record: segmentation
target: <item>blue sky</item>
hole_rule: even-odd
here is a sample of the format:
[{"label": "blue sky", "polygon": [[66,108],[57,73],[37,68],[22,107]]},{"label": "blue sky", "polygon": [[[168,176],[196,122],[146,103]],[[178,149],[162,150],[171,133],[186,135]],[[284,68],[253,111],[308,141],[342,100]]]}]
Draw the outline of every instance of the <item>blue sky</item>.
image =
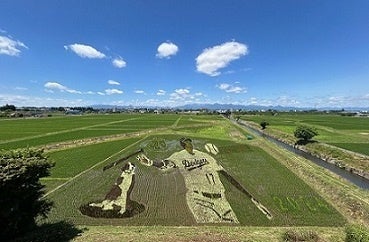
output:
[{"label": "blue sky", "polygon": [[97,104],[153,106],[174,106],[192,103],[222,103],[308,107],[343,107],[352,106],[369,107],[369,0],[344,1],[319,1],[315,0],[283,1],[214,0],[158,1],[141,0],[131,1],[98,1],[44,0],[36,1],[0,0],[0,106],[7,103],[19,106],[85,106]]}]

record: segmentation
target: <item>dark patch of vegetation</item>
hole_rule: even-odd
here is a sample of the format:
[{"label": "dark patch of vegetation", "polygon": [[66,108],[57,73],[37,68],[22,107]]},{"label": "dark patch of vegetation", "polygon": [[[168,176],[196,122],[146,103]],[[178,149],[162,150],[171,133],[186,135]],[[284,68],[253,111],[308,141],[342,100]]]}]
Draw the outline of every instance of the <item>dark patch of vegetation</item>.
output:
[{"label": "dark patch of vegetation", "polygon": [[346,232],[346,236],[345,241],[348,242],[369,242],[369,230],[362,225],[351,225],[347,227],[345,231]]},{"label": "dark patch of vegetation", "polygon": [[317,233],[313,231],[303,231],[287,230],[283,235],[283,241],[294,242],[306,241],[311,242],[316,242],[320,241],[320,239]]},{"label": "dark patch of vegetation", "polygon": [[24,149],[9,151],[0,151],[0,228],[0,238],[6,239],[10,239],[23,234],[36,228],[36,218],[39,216],[46,218],[48,213],[51,209],[52,203],[42,198],[44,194],[43,187],[39,179],[50,175],[50,169],[54,164],[44,155],[43,150]]},{"label": "dark patch of vegetation", "polygon": [[230,175],[224,170],[220,170],[219,173],[222,175],[234,186],[248,197],[251,198],[253,197],[241,184]]},{"label": "dark patch of vegetation", "polygon": [[6,105],[0,107],[0,111],[16,111],[16,107],[13,105],[6,104]]},{"label": "dark patch of vegetation", "polygon": [[221,198],[221,194],[219,193],[212,193],[202,192],[202,194],[203,196],[208,198],[215,199]]},{"label": "dark patch of vegetation", "polygon": [[70,241],[74,238],[81,235],[85,229],[80,229],[71,223],[64,221],[60,221],[55,223],[49,224],[44,224],[38,227],[31,232],[28,233],[13,240],[15,242],[30,242],[28,241],[37,242],[41,242]]},{"label": "dark patch of vegetation", "polygon": [[261,125],[262,130],[266,129],[266,128],[269,124],[269,123],[265,121],[261,121],[263,122],[260,122],[260,127]]}]

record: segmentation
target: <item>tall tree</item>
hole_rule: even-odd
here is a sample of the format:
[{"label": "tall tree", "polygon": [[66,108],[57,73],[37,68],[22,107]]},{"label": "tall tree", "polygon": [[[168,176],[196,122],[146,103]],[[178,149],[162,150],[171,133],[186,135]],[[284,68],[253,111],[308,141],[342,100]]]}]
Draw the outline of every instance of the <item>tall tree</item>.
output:
[{"label": "tall tree", "polygon": [[310,140],[315,136],[318,135],[316,128],[303,125],[299,125],[294,132],[294,136],[299,139],[304,141],[306,143]]},{"label": "tall tree", "polygon": [[44,193],[43,188],[44,188],[39,179],[49,175],[49,170],[53,165],[44,154],[42,150],[23,149],[8,151],[0,150],[0,229],[0,238],[11,239],[28,231],[36,225],[35,220],[38,216],[46,217],[47,213],[51,209],[52,203],[42,198]]}]

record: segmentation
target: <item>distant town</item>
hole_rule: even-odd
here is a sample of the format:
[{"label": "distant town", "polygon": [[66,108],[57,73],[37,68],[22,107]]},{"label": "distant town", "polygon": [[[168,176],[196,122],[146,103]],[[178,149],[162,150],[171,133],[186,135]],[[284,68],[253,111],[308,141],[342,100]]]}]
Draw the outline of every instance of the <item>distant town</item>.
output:
[{"label": "distant town", "polygon": [[307,108],[285,107],[244,106],[228,104],[218,104],[204,105],[201,108],[200,105],[176,107],[171,108],[155,107],[111,106],[109,105],[98,105],[90,107],[17,107],[11,104],[0,106],[0,118],[16,118],[39,117],[47,117],[65,115],[101,114],[133,113],[139,113],[166,114],[170,113],[181,114],[203,114],[207,115],[220,114],[248,114],[269,113],[274,116],[280,112],[286,113],[325,113],[338,114],[342,116],[348,116],[369,117],[369,111],[364,108],[344,108],[336,109],[332,108],[322,109]]}]

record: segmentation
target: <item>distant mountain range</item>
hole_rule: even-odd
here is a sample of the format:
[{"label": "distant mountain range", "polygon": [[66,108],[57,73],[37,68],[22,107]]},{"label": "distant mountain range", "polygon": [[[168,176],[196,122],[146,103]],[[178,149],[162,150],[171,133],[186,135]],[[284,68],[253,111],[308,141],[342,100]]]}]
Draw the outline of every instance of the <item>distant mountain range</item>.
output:
[{"label": "distant mountain range", "polygon": [[279,106],[281,105],[273,106],[249,105],[225,104],[213,103],[215,104],[205,104],[196,103],[192,104],[188,104],[180,106],[172,107],[143,106],[137,106],[129,105],[125,106],[105,105],[94,105],[90,107],[97,109],[139,109],[143,108],[158,109],[169,109],[192,110],[198,110],[202,109],[213,110],[248,110],[252,111],[261,110],[271,110],[284,111],[297,110],[301,111],[308,110],[339,110],[343,109],[346,111],[369,111],[369,107],[323,107],[319,108],[307,107]]}]

